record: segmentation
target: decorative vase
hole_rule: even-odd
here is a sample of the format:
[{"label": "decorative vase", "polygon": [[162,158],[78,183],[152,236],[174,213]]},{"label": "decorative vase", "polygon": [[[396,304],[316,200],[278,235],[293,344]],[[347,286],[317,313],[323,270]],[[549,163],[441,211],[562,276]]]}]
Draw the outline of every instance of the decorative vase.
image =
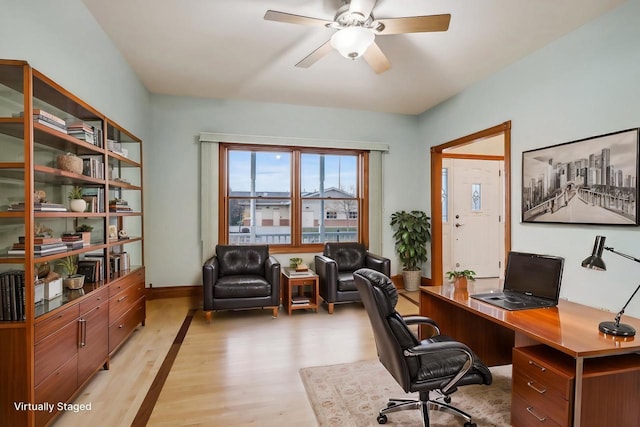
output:
[{"label": "decorative vase", "polygon": [[66,288],[74,290],[80,289],[83,287],[84,283],[85,276],[83,275],[82,275],[77,274],[66,277],[63,281],[63,283]]},{"label": "decorative vase", "polygon": [[403,270],[402,273],[403,277],[404,289],[407,291],[418,291],[421,281],[421,270]]},{"label": "decorative vase", "polygon": [[73,199],[71,200],[70,201],[70,210],[74,212],[83,212],[86,210],[87,204],[85,200],[81,199]]},{"label": "decorative vase", "polygon": [[57,156],[57,168],[66,171],[72,172],[78,174],[82,174],[83,170],[83,159],[74,155],[62,154]]}]

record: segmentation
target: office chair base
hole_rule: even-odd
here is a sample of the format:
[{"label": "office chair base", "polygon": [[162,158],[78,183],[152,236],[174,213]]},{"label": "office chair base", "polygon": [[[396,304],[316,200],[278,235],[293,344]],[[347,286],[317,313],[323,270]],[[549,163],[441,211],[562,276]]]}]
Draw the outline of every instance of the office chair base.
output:
[{"label": "office chair base", "polygon": [[387,416],[386,414],[399,411],[413,409],[420,409],[422,410],[425,427],[429,427],[429,419],[428,410],[439,411],[463,418],[465,422],[463,427],[476,427],[476,424],[472,422],[471,416],[465,412],[455,407],[443,402],[431,399],[425,401],[406,399],[390,399],[386,408],[380,410],[377,420],[379,424],[386,424],[387,420]]}]

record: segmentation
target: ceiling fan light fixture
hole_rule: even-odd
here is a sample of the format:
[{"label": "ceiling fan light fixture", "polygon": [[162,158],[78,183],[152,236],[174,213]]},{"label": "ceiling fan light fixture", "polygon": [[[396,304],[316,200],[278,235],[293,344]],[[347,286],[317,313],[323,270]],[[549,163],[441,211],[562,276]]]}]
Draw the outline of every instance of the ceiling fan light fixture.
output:
[{"label": "ceiling fan light fixture", "polygon": [[362,56],[373,42],[375,37],[374,33],[369,29],[359,26],[351,26],[337,31],[331,38],[331,46],[337,50],[345,58],[354,60]]}]

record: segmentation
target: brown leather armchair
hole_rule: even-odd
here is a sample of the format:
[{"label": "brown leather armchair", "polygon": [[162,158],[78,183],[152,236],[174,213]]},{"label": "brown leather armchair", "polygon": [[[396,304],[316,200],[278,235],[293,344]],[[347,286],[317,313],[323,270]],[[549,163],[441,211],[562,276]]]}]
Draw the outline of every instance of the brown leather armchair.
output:
[{"label": "brown leather armchair", "polygon": [[380,272],[388,277],[390,273],[390,260],[368,252],[363,244],[355,242],[325,243],[323,254],[315,256],[315,268],[319,278],[319,294],[328,305],[329,314],[333,313],[335,303],[352,302],[361,300],[360,296],[354,281],[353,272],[361,268],[366,267]]},{"label": "brown leather armchair", "polygon": [[273,318],[277,317],[280,301],[280,264],[275,258],[269,255],[269,245],[264,245],[216,245],[216,254],[203,264],[203,308],[205,312],[207,321],[211,321],[211,311],[256,308],[273,308]]},{"label": "brown leather armchair", "polygon": [[[372,327],[379,360],[405,392],[419,392],[419,400],[397,399],[390,399],[386,407],[380,410],[377,420],[379,424],[386,424],[387,414],[406,409],[418,409],[422,411],[424,426],[429,427],[429,409],[443,411],[464,418],[464,427],[477,427],[468,413],[448,404],[452,401],[450,395],[460,387],[473,384],[491,385],[492,381],[491,371],[473,352],[468,346],[445,335],[441,335],[437,323],[432,319],[422,316],[412,316],[402,317],[395,309],[398,299],[397,290],[389,278],[376,271],[364,268],[354,272],[356,286],[360,293]],[[425,325],[433,334],[420,342],[408,325]]]}]

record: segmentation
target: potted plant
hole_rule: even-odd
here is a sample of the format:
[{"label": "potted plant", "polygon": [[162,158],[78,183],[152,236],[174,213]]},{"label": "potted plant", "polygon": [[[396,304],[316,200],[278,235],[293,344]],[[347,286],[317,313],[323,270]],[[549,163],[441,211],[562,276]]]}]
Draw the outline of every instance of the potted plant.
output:
[{"label": "potted plant", "polygon": [[466,289],[469,281],[475,281],[475,277],[476,273],[472,270],[464,269],[466,270],[454,270],[446,272],[448,279],[454,283],[454,287],[462,289]]},{"label": "potted plant", "polygon": [[78,186],[73,186],[68,194],[68,198],[70,201],[70,210],[74,212],[84,212],[87,206],[86,201],[82,199],[82,188]]},{"label": "potted plant", "polygon": [[81,224],[77,226],[76,225],[75,230],[76,232],[81,234],[82,235],[82,239],[84,246],[86,246],[90,245],[91,239],[91,231],[93,230],[93,226],[91,226],[87,224]]},{"label": "potted plant", "polygon": [[289,258],[290,268],[296,268],[301,264],[303,263],[303,259],[298,257]]},{"label": "potted plant", "polygon": [[391,221],[390,225],[395,228],[393,235],[395,242],[395,248],[398,255],[403,266],[403,276],[404,286],[406,290],[413,291],[418,289],[420,285],[422,264],[427,261],[427,243],[431,240],[430,229],[430,217],[423,211],[414,210],[409,212],[403,211],[396,212],[391,215]]},{"label": "potted plant", "polygon": [[65,270],[67,274],[63,281],[64,286],[70,289],[79,289],[83,288],[85,276],[83,275],[77,274],[78,262],[78,255],[70,255],[60,260],[57,264]]}]

